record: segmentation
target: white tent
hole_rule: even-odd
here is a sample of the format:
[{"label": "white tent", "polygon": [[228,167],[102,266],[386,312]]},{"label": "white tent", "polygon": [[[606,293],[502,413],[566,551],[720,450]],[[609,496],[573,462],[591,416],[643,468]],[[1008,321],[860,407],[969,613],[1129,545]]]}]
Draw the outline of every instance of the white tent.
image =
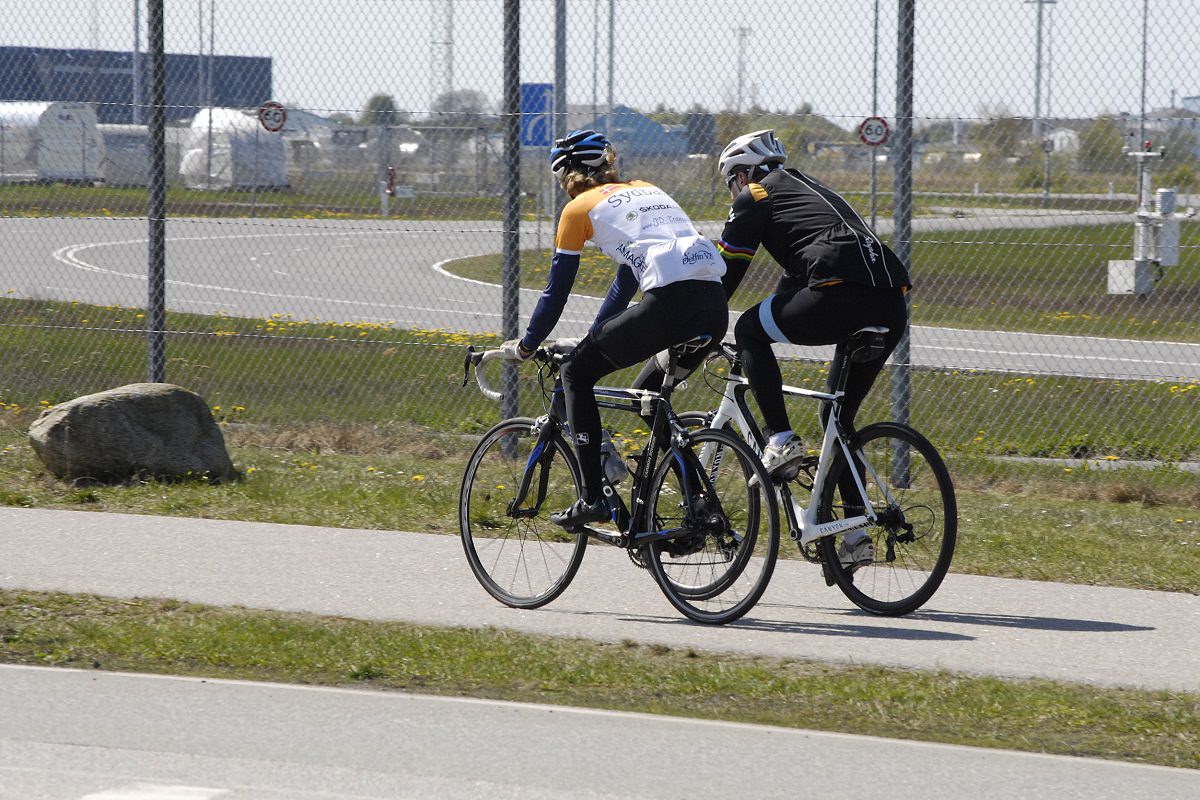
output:
[{"label": "white tent", "polygon": [[110,186],[148,186],[150,153],[148,127],[144,125],[120,124],[100,124],[99,128],[104,141],[106,154],[105,173],[106,184]]},{"label": "white tent", "polygon": [[91,104],[70,102],[2,102],[0,106],[0,182],[43,180],[50,181],[92,182],[102,180],[105,155],[103,140],[98,130],[95,111]]},{"label": "white tent", "polygon": [[192,188],[264,188],[287,186],[285,142],[280,134],[266,131],[258,121],[256,111],[228,108],[207,108],[201,110],[193,120],[184,145],[180,169],[185,186]]}]

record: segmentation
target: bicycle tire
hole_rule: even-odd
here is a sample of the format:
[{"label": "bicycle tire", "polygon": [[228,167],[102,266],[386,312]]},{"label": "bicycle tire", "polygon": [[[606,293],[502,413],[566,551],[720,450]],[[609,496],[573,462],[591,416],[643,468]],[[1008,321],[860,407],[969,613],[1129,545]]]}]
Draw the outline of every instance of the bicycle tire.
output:
[{"label": "bicycle tire", "polygon": [[[778,553],[779,515],[776,499],[760,460],[741,439],[723,430],[705,429],[691,431],[688,447],[699,456],[719,500],[713,523],[684,538],[649,545],[647,561],[654,578],[670,603],[691,620],[708,624],[726,624],[742,617],[757,603],[769,583]],[[656,529],[682,527],[687,499],[681,485],[681,472],[674,459],[663,459],[652,477],[646,520]],[[750,477],[758,475],[758,486],[749,486]]]},{"label": "bicycle tire", "polygon": [[[827,573],[851,601],[861,609],[881,616],[900,616],[911,613],[926,603],[939,588],[950,566],[957,540],[957,504],[950,473],[937,450],[925,437],[910,427],[896,422],[881,422],[866,427],[855,435],[852,450],[857,457],[865,457],[870,467],[863,481],[880,522],[864,529],[874,544],[874,562],[857,568],[842,563],[838,549],[846,533],[821,538],[820,548]],[[839,478],[849,478],[845,456],[839,450],[824,485],[817,510],[817,522],[827,522],[850,515],[840,497]],[[882,493],[885,487],[896,503],[889,504]]]},{"label": "bicycle tire", "polygon": [[[533,454],[539,442],[536,420],[521,417],[504,420],[485,433],[472,453],[464,472],[459,499],[460,534],[467,560],[477,580],[489,594],[507,606],[526,609],[541,607],[557,598],[569,586],[581,564],[587,545],[586,533],[570,533],[549,521],[549,513],[568,507],[579,495],[582,479],[575,455],[560,432],[549,441],[554,452]],[[514,514],[510,508],[521,483],[523,473],[536,459],[534,478],[522,508],[529,516]],[[546,494],[540,506],[534,510],[542,470],[546,470]]]}]

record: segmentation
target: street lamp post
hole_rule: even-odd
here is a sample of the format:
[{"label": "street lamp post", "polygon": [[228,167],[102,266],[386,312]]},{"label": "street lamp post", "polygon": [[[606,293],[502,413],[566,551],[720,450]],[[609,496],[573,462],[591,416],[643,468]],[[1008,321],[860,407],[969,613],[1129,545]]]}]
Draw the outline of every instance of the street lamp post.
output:
[{"label": "street lamp post", "polygon": [[[875,0],[874,5],[873,63],[872,74],[872,116],[877,116],[878,112],[879,40],[879,0]],[[870,214],[872,230],[876,228],[877,216],[877,180],[878,164],[874,148],[867,148],[870,155]]]},{"label": "street lamp post", "polygon": [[734,30],[738,38],[737,86],[736,111],[740,114],[742,111],[742,98],[744,93],[745,59],[745,50],[746,40],[750,33],[750,28],[746,27],[739,27]]},{"label": "street lamp post", "polygon": [[[1049,205],[1050,154],[1053,148],[1053,143],[1049,138],[1043,136],[1043,126],[1041,102],[1043,49],[1043,34],[1045,18],[1045,6],[1055,4],[1058,0],[1025,0],[1026,4],[1037,3],[1035,78],[1034,115],[1032,125],[1032,141],[1044,151],[1043,189],[1041,203],[1043,207]],[[1047,87],[1047,99],[1050,92]]]}]

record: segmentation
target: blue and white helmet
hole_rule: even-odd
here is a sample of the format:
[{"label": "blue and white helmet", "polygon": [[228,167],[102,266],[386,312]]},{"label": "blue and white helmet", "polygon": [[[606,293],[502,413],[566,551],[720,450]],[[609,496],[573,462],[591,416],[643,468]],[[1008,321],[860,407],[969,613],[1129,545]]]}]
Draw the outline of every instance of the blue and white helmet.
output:
[{"label": "blue and white helmet", "polygon": [[554,175],[560,179],[568,172],[578,171],[590,175],[600,171],[607,163],[607,153],[612,146],[605,136],[597,131],[584,129],[573,131],[562,138],[555,141],[550,153],[550,166]]}]

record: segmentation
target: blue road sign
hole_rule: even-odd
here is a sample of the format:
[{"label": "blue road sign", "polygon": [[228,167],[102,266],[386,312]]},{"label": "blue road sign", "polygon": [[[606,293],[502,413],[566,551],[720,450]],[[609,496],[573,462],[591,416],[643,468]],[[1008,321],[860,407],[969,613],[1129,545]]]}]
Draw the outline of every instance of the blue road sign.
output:
[{"label": "blue road sign", "polygon": [[553,137],[553,110],[554,88],[552,83],[521,83],[520,88],[520,145],[525,146],[547,147],[551,145]]}]

